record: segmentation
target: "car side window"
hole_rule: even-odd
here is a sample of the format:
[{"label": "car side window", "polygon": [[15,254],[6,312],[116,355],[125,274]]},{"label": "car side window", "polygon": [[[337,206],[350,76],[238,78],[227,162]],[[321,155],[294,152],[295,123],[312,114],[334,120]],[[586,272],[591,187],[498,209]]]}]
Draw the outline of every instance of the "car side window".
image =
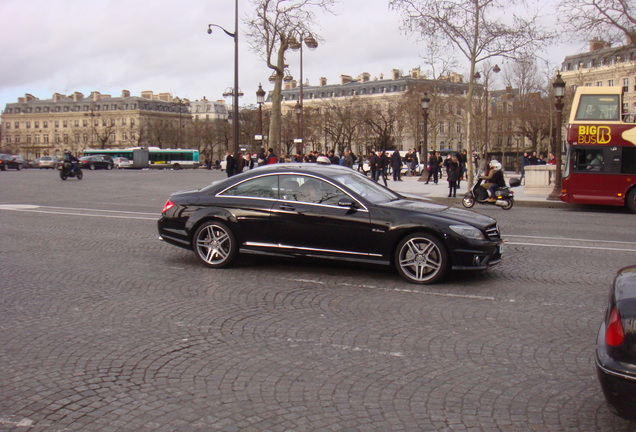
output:
[{"label": "car side window", "polygon": [[320,179],[307,176],[299,176],[290,175],[281,177],[281,199],[303,202],[337,206],[339,201],[347,196],[342,190]]},{"label": "car side window", "polygon": [[223,192],[221,195],[226,196],[233,196],[261,198],[267,198],[278,199],[278,176],[265,176],[248,180],[238,184]]}]

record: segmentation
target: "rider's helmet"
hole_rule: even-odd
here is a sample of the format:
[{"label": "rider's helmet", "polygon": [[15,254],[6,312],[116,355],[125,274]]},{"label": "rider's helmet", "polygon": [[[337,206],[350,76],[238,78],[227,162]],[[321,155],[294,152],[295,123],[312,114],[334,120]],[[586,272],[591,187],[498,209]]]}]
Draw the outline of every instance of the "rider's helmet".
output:
[{"label": "rider's helmet", "polygon": [[321,155],[320,157],[319,155],[316,161],[318,164],[331,164],[331,162],[329,158],[327,156]]},{"label": "rider's helmet", "polygon": [[502,166],[501,167],[501,163],[496,160],[492,160],[489,164],[490,168],[492,168],[496,170],[500,170]]}]

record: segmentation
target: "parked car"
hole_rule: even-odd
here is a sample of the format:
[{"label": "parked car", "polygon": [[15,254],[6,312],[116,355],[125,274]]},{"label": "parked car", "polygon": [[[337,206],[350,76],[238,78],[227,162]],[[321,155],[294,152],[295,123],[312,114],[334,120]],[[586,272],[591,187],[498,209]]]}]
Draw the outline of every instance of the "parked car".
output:
[{"label": "parked car", "polygon": [[124,157],[114,157],[113,160],[114,166],[119,169],[127,168],[131,168],[132,166],[132,162],[128,159]]},{"label": "parked car", "polygon": [[12,155],[8,154],[0,154],[0,170],[4,171],[8,169],[12,169],[21,170],[22,168],[22,164],[21,162],[16,160]]},{"label": "parked car", "polygon": [[27,168],[27,161],[20,155],[12,155],[12,156],[21,166],[21,168]]},{"label": "parked car", "polygon": [[79,167],[83,169],[88,169],[92,170],[99,169],[106,169],[111,170],[114,166],[114,162],[111,156],[107,155],[93,155],[89,156],[86,156],[79,158]]},{"label": "parked car", "polygon": [[610,410],[622,417],[636,422],[636,265],[619,270],[610,288],[610,295],[604,319],[600,327],[597,339],[596,358],[597,375]]},{"label": "parked car", "polygon": [[37,167],[41,169],[52,169],[56,168],[58,162],[58,158],[55,156],[43,156],[39,158],[39,163],[38,161]]},{"label": "parked car", "polygon": [[168,243],[191,250],[204,265],[214,268],[227,267],[236,259],[238,252],[308,257],[390,265],[407,281],[420,284],[433,283],[443,278],[448,270],[483,270],[500,262],[502,254],[502,241],[496,220],[473,212],[432,203],[424,199],[407,198],[379,185],[357,171],[337,165],[303,164],[274,164],[257,168],[217,182],[202,189],[171,194],[164,207],[158,225],[160,237]]}]

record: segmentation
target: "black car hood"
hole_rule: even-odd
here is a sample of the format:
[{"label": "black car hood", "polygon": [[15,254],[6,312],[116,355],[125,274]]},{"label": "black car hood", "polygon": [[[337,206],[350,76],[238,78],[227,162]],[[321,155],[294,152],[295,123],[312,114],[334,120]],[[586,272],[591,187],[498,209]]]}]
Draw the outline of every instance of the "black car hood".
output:
[{"label": "black car hood", "polygon": [[379,205],[381,207],[399,209],[406,211],[437,215],[460,222],[477,225],[486,226],[496,223],[495,219],[472,211],[451,207],[425,200],[404,199],[400,199]]}]

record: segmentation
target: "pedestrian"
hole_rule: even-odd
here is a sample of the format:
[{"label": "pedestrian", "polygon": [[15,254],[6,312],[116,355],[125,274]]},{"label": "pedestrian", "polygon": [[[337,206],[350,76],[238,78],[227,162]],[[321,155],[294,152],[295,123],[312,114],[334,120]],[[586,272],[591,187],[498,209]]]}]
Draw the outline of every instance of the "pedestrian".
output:
[{"label": "pedestrian", "polygon": [[387,173],[390,162],[389,158],[386,154],[386,150],[382,150],[379,157],[380,159],[379,173],[379,177],[381,177],[383,181],[385,186],[387,186]]},{"label": "pedestrian", "polygon": [[415,176],[417,175],[416,170],[418,166],[419,162],[416,150],[414,148],[412,151],[412,168],[411,166],[412,175]]},{"label": "pedestrian", "polygon": [[378,178],[378,168],[380,164],[380,159],[378,155],[373,151],[372,150],[369,154],[369,164],[371,175],[371,179],[376,182],[377,182]]},{"label": "pedestrian", "polygon": [[521,174],[520,179],[520,184],[524,185],[525,170],[526,166],[530,165],[530,162],[528,156],[528,151],[524,152],[520,160],[520,170]]},{"label": "pedestrian", "polygon": [[236,161],[229,150],[227,151],[226,152],[226,171],[227,177],[232,177],[235,173],[236,165]]},{"label": "pedestrian", "polygon": [[404,161],[407,167],[407,176],[412,174],[413,170],[413,160],[414,162],[413,155],[411,149],[409,149],[406,154],[404,158]]},{"label": "pedestrian", "polygon": [[450,162],[448,162],[446,171],[447,175],[447,180],[449,184],[449,193],[448,197],[456,197],[456,194],[458,186],[458,181],[462,174],[461,170],[461,166],[458,159],[457,155],[453,155],[446,159]]},{"label": "pedestrian", "polygon": [[395,150],[391,156],[390,161],[391,166],[393,173],[393,181],[402,181],[401,177],[402,159],[400,155],[399,151]]},{"label": "pedestrian", "polygon": [[269,148],[268,151],[268,155],[267,153],[265,164],[274,164],[279,162],[278,157],[274,152],[273,148]]},{"label": "pedestrian", "polygon": [[432,152],[429,158],[427,167],[428,171],[428,178],[425,184],[429,184],[432,176],[434,184],[438,184],[438,175],[439,163],[438,156],[436,152]]},{"label": "pedestrian", "polygon": [[244,169],[245,165],[245,159],[242,152],[239,151],[239,152],[236,157],[236,166],[235,173],[238,174],[242,173]]},{"label": "pedestrian", "polygon": [[353,168],[354,160],[352,154],[353,153],[349,150],[346,150],[344,155],[343,162],[343,166],[350,168]]}]

